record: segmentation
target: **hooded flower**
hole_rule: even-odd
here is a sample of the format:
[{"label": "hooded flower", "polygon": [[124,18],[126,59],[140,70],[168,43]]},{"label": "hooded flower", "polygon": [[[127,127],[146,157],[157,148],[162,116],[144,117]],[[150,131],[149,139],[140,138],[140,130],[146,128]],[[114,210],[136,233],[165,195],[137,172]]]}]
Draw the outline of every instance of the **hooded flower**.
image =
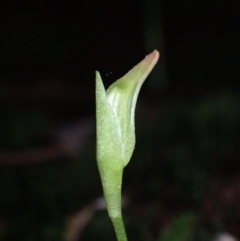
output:
[{"label": "hooded flower", "polygon": [[[135,146],[135,126],[134,121],[136,102],[141,86],[157,62],[159,57],[159,52],[155,50],[125,75],[112,84],[106,91],[103,85],[100,74],[96,72],[96,108],[97,130],[97,161],[106,201],[108,207],[108,211],[113,209],[116,204],[120,205],[120,191],[118,195],[112,195],[115,191],[117,189],[121,190],[122,176],[123,169],[129,162]],[[111,212],[113,216],[116,213]]]}]

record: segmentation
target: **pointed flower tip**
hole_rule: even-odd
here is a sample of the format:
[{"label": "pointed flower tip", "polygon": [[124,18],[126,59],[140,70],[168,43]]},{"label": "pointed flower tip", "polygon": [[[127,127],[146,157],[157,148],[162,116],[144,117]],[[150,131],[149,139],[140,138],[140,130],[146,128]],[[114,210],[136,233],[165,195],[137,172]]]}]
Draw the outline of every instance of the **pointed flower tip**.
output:
[{"label": "pointed flower tip", "polygon": [[101,77],[99,71],[95,71],[95,76],[97,77]]},{"label": "pointed flower tip", "polygon": [[[153,52],[148,55],[146,55],[144,59],[139,63],[130,71],[124,76],[127,76],[130,72],[133,76],[137,77],[137,81],[142,80],[139,82],[143,83],[143,82],[147,77],[150,73],[158,61],[159,57],[160,57],[160,53],[156,50],[153,51]],[[140,75],[140,76],[137,74],[136,75],[137,71]],[[140,79],[138,78],[140,77]]]},{"label": "pointed flower tip", "polygon": [[136,65],[134,69],[136,69],[141,70],[143,75],[142,76],[144,80],[149,74],[158,61],[159,57],[160,57],[160,53],[156,50],[155,50],[148,55],[146,55],[144,59],[137,65]]},{"label": "pointed flower tip", "polygon": [[144,60],[149,63],[149,62],[153,62],[152,63],[154,66],[157,62],[160,56],[160,55],[159,51],[155,50],[154,51],[150,53],[150,54],[146,56]]}]

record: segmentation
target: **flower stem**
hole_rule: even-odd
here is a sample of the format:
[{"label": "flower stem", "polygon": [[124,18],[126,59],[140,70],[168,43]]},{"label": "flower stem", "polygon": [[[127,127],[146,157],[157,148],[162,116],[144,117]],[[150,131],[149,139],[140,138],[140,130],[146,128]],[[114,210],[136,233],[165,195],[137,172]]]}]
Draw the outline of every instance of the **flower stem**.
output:
[{"label": "flower stem", "polygon": [[127,237],[123,221],[122,217],[121,216],[119,217],[113,217],[111,218],[114,228],[116,235],[118,241],[127,241]]}]

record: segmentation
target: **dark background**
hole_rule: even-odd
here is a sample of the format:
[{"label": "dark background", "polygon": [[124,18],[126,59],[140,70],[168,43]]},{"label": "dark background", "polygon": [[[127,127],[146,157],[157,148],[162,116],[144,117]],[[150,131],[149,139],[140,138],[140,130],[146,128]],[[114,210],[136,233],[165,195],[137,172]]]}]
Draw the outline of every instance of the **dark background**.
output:
[{"label": "dark background", "polygon": [[[1,1],[0,6],[0,103],[1,110],[0,161],[0,232],[2,240],[63,240],[63,233],[72,232],[66,227],[71,215],[83,210],[102,193],[95,160],[95,117],[94,76],[96,70],[100,71],[106,87],[124,74],[155,48],[161,52],[160,60],[141,90],[136,115],[137,143],[133,158],[125,171],[123,190],[124,196],[128,201],[123,211],[130,240],[181,240],[201,240],[212,240],[218,232],[228,232],[240,239],[240,191],[239,159],[240,131],[239,69],[240,53],[239,47],[240,37],[240,2],[235,0],[209,1],[188,0],[184,1],[168,0],[76,1]],[[93,216],[75,240],[115,239],[113,232],[105,211],[100,212],[89,209]],[[176,237],[164,235],[172,230]],[[174,229],[185,231],[179,234]]]}]

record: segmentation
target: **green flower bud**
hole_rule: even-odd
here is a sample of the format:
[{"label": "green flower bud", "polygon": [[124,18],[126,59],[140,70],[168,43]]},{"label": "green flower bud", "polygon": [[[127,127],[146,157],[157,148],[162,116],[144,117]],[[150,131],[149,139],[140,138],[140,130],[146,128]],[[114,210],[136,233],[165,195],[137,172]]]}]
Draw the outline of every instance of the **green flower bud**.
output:
[{"label": "green flower bud", "polygon": [[157,62],[159,57],[159,52],[155,50],[131,70],[124,76],[115,82],[105,91],[100,74],[96,71],[96,108],[97,130],[97,161],[104,192],[105,199],[110,217],[114,217],[121,216],[121,190],[123,169],[129,162],[135,146],[135,126],[134,121],[136,102],[141,86]]}]

